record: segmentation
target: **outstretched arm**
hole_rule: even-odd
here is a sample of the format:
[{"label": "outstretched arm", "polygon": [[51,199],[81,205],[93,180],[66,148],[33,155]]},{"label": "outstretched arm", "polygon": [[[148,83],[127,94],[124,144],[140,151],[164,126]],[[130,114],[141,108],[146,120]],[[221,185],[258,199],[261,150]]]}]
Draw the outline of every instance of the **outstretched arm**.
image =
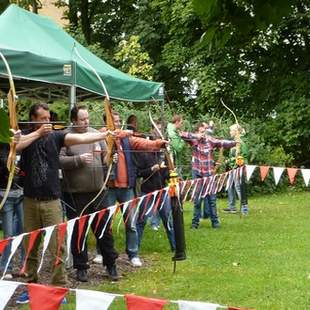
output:
[{"label": "outstretched arm", "polygon": [[89,132],[80,134],[70,133],[66,134],[64,142],[66,147],[67,146],[68,146],[80,144],[89,144],[105,139],[109,133],[110,132],[100,132],[88,133]]}]

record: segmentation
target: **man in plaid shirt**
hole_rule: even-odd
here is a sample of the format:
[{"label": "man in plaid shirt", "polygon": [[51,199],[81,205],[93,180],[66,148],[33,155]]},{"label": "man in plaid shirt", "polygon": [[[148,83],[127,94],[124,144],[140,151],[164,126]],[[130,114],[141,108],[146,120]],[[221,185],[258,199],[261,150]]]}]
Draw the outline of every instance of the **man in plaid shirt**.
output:
[{"label": "man in plaid shirt", "polygon": [[[206,133],[206,127],[205,123],[198,123],[196,127],[196,133],[185,132],[181,132],[180,135],[185,141],[191,145],[192,149],[192,175],[193,179],[207,177],[213,175],[215,171],[214,152],[214,148],[230,148],[236,145],[236,141],[223,140],[217,139],[207,134]],[[196,229],[198,228],[201,215],[201,204],[204,200],[205,207],[209,208],[209,212],[212,225],[213,228],[219,228],[220,226],[218,219],[216,205],[216,194],[206,195],[205,199],[200,197],[199,190],[194,202],[194,209],[192,223],[192,228]]]}]

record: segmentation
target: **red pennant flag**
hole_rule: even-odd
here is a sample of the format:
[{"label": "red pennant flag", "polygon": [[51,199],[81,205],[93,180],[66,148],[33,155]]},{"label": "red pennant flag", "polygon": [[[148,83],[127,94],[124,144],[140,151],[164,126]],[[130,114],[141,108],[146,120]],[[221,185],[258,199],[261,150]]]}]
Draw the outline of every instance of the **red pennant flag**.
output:
[{"label": "red pennant flag", "polygon": [[151,194],[147,194],[146,196],[147,197],[143,199],[146,201],[142,202],[141,201],[140,207],[142,203],[144,204],[144,208],[143,211],[140,216],[140,220],[142,220],[144,218],[146,211],[147,213],[147,208],[148,206],[152,195]]},{"label": "red pennant flag", "polygon": [[166,300],[150,298],[146,298],[141,296],[130,295],[126,294],[125,297],[126,302],[127,306],[127,310],[138,310],[136,309],[143,310],[159,310],[163,309],[164,305],[168,303],[168,301]]},{"label": "red pennant flag", "polygon": [[26,265],[28,258],[36,240],[37,240],[37,238],[41,232],[41,229],[40,229],[30,232],[29,241],[28,247],[22,268],[20,272],[21,274],[25,273]]},{"label": "red pennant flag", "polygon": [[78,237],[77,244],[78,252],[80,253],[81,250],[80,247],[81,242],[82,234],[83,233],[86,222],[89,216],[87,215],[85,215],[81,217],[80,218],[78,221]]},{"label": "red pennant flag", "polygon": [[161,200],[163,194],[163,190],[160,190],[157,196],[157,200],[154,204],[153,211],[152,210],[153,214],[158,210],[159,205],[162,201],[161,202],[162,198]]},{"label": "red pennant flag", "polygon": [[94,234],[96,234],[99,224],[107,210],[108,209],[105,209],[101,210],[101,211],[97,213],[97,218],[96,225],[94,230]]},{"label": "red pennant flag", "polygon": [[11,239],[12,238],[8,238],[8,239],[1,240],[0,243],[0,254],[1,256],[4,251],[6,247],[9,243]]},{"label": "red pennant flag", "polygon": [[127,216],[124,222],[124,224],[127,224],[127,222],[132,211],[131,208],[132,210],[135,206],[136,208],[137,202],[137,201],[140,197],[133,199],[130,204],[127,208],[128,208],[128,211]]},{"label": "red pennant flag", "polygon": [[297,173],[298,169],[296,168],[287,168],[288,177],[291,185],[292,184],[295,182],[295,177]]},{"label": "red pennant flag", "polygon": [[66,222],[57,225],[58,231],[58,238],[57,253],[57,257],[55,262],[55,266],[59,264],[61,260],[61,248],[64,241],[67,227],[67,223]]},{"label": "red pennant flag", "polygon": [[237,307],[229,306],[228,305],[227,310],[252,310],[249,308],[243,308]]},{"label": "red pennant flag", "polygon": [[260,167],[261,181],[264,181],[268,174],[270,167],[271,166],[260,166],[259,169]]},{"label": "red pennant flag", "polygon": [[47,286],[42,285],[33,283],[29,283],[28,286],[30,309],[33,310],[58,310],[60,307],[62,301],[69,289],[66,288]]}]

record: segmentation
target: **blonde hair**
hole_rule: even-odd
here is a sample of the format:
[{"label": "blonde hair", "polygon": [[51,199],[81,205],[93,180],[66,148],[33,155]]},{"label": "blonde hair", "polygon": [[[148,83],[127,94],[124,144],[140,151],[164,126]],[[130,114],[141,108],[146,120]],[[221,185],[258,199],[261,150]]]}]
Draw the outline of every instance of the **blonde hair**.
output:
[{"label": "blonde hair", "polygon": [[228,128],[232,131],[239,131],[240,134],[243,135],[246,133],[245,129],[243,128],[238,124],[234,124],[232,125]]}]

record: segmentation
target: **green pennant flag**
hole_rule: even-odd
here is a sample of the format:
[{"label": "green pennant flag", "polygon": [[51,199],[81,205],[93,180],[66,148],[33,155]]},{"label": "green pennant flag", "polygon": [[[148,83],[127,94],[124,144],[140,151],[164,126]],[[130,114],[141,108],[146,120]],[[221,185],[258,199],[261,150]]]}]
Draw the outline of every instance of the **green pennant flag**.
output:
[{"label": "green pennant flag", "polygon": [[7,112],[4,109],[0,108],[0,142],[5,143],[10,143],[12,134],[11,134],[10,130],[9,119]]}]

